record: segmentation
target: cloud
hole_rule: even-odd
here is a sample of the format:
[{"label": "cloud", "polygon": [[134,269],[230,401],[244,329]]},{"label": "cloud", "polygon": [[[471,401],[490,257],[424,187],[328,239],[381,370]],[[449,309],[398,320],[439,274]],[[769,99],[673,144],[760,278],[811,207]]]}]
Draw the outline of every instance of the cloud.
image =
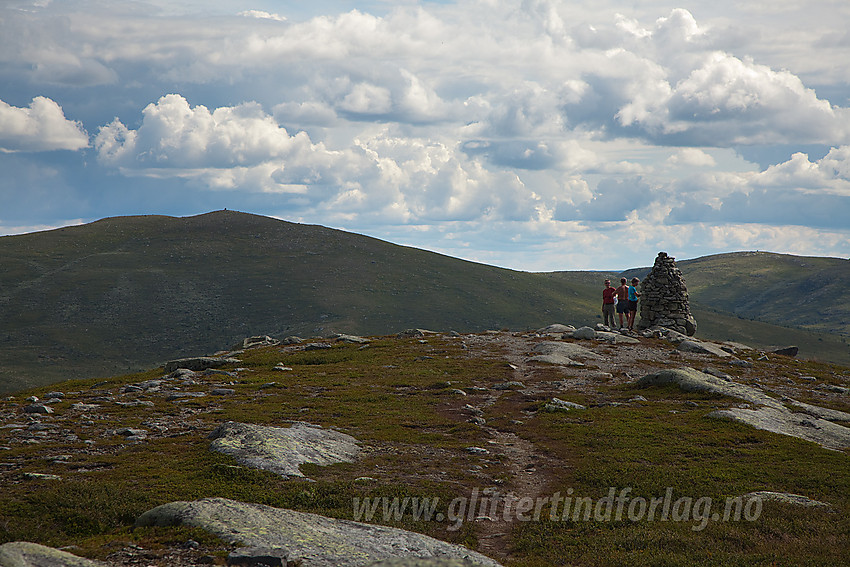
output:
[{"label": "cloud", "polygon": [[100,129],[95,139],[98,156],[103,163],[132,170],[145,168],[172,169],[224,168],[255,165],[301,152],[310,152],[314,150],[309,139],[304,133],[291,136],[255,103],[246,103],[233,107],[222,107],[211,111],[203,105],[191,107],[186,99],[176,94],[168,94],[144,108],[142,124],[138,130],[130,130],[118,119]]},{"label": "cloud", "polygon": [[263,19],[282,22],[288,21],[286,17],[275,13],[270,13],[265,11],[259,10],[248,10],[237,13],[237,15],[249,18]]},{"label": "cloud", "polygon": [[[720,176],[702,176],[672,186],[680,201],[671,208],[669,219],[674,222],[706,222],[819,227],[839,230],[848,226],[846,219],[850,217],[850,147],[842,146],[831,150],[824,158],[811,162],[806,154],[796,153],[787,161],[753,174],[727,174]],[[688,185],[698,186],[695,190],[683,189]]]},{"label": "cloud", "polygon": [[683,148],[668,158],[667,162],[671,165],[677,165],[699,167],[711,167],[716,165],[715,159],[709,154],[697,148]]},{"label": "cloud", "polygon": [[32,152],[59,150],[79,150],[89,146],[89,138],[81,123],[66,119],[62,108],[54,101],[49,98],[39,96],[34,98],[27,108],[14,107],[0,100],[0,151],[7,152],[25,151]]}]

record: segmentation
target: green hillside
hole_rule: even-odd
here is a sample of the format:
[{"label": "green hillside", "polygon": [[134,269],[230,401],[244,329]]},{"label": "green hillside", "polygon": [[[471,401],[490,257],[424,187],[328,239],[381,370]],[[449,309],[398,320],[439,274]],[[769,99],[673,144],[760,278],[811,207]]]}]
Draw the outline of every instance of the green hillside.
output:
[{"label": "green hillside", "polygon": [[[469,332],[506,328],[514,330],[534,329],[553,323],[592,324],[600,321],[599,301],[602,280],[619,274],[596,272],[527,273],[488,266],[320,226],[298,224],[245,213],[220,211],[192,217],[143,216],[110,218],[80,226],[0,238],[0,393],[65,379],[104,376],[143,369],[172,358],[227,349],[253,335],[314,337],[340,332],[367,335],[388,335],[411,327]],[[706,338],[743,341],[758,347],[800,344],[801,356],[850,364],[845,334],[850,334],[850,306],[837,300],[840,282],[850,277],[850,261],[826,258],[807,258],[761,253],[737,253],[681,262],[700,329],[697,334]],[[646,268],[627,271],[644,275]]]},{"label": "green hillside", "polygon": [[[850,336],[850,304],[842,300],[844,289],[850,277],[850,260],[822,257],[808,257],[762,252],[738,252],[709,256],[677,262],[686,280],[692,303],[714,311],[727,312],[741,318],[766,322],[782,326]],[[644,277],[650,268],[640,268],[624,272],[628,276]]]},{"label": "green hillside", "polygon": [[258,334],[315,336],[341,332],[382,336],[412,327],[478,332],[489,328],[534,328],[556,321],[584,320],[596,301],[578,286],[545,279],[536,275],[478,264],[324,227],[291,223],[233,211],[221,211],[188,218],[152,216],[110,218],[85,225],[0,239],[0,252],[4,265],[0,281],[0,392],[68,378],[104,375],[136,370],[187,354],[204,354],[231,347],[245,337]]}]

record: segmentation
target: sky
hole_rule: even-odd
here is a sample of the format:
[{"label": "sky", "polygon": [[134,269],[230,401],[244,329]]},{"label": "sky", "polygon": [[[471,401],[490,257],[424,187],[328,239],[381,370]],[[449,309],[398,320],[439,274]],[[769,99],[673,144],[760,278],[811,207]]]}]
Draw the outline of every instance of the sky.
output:
[{"label": "sky", "polygon": [[525,271],[620,269],[650,265],[660,250],[681,260],[742,249],[850,258],[850,1],[729,0],[668,2],[664,0],[253,1],[217,0],[1,0],[0,11],[0,235],[18,234],[89,222],[109,216],[157,214],[183,217],[225,208],[346,230],[474,261]]}]

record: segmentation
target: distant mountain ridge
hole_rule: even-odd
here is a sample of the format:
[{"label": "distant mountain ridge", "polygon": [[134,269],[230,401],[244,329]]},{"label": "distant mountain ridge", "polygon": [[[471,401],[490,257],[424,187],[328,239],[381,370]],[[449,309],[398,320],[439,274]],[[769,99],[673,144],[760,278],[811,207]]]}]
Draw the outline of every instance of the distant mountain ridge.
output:
[{"label": "distant mountain ridge", "polygon": [[[533,329],[555,322],[595,323],[598,319],[601,280],[613,274],[594,272],[526,273],[479,264],[321,226],[298,224],[235,211],[219,211],[191,217],[139,216],[109,218],[80,226],[0,238],[3,269],[0,273],[0,392],[69,378],[108,375],[151,367],[187,353],[204,354],[231,347],[245,337],[259,334],[316,336],[340,332],[369,335],[391,334],[412,327],[476,332],[492,328]],[[751,307],[736,305],[732,285],[702,286],[700,272],[713,269],[711,258],[681,263],[696,303],[706,296],[715,312],[697,318],[710,339],[713,325],[721,334],[741,325],[736,335],[746,337],[750,322],[725,315],[724,310],[747,316]],[[795,305],[797,317],[805,317],[805,309]],[[768,265],[763,280],[773,281]],[[781,337],[789,330],[770,328]]]}]

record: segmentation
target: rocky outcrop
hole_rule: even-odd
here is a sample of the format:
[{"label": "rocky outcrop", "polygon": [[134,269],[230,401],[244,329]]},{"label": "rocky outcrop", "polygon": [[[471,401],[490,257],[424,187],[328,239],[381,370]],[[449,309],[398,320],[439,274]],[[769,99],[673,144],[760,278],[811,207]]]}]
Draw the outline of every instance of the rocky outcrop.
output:
[{"label": "rocky outcrop", "polygon": [[29,542],[10,542],[0,546],[0,567],[106,567],[105,563],[82,558],[64,551]]},{"label": "rocky outcrop", "polygon": [[285,549],[288,561],[311,567],[357,567],[371,565],[380,561],[401,561],[407,558],[424,558],[466,561],[468,565],[499,567],[497,562],[476,552],[423,535],[395,528],[330,518],[319,515],[219,498],[208,498],[190,502],[176,502],[160,506],[145,513],[136,520],[136,527],[182,525],[201,528],[227,541],[255,548],[262,548],[279,553]]},{"label": "rocky outcrop", "polygon": [[816,443],[827,449],[840,450],[850,447],[850,428],[845,427],[826,420],[801,413],[792,412],[788,409],[763,406],[754,409],[740,408],[729,408],[712,412],[708,417],[725,418],[749,425],[755,428],[795,437]]},{"label": "rocky outcrop", "polygon": [[275,427],[233,422],[226,422],[215,429],[208,437],[213,440],[210,449],[234,457],[239,464],[273,472],[286,477],[304,477],[299,466],[304,463],[312,463],[322,465],[354,461],[359,454],[360,449],[357,440],[350,436],[341,432],[306,423],[298,422],[287,428]]},{"label": "rocky outcrop", "polygon": [[830,504],[812,499],[802,495],[771,491],[758,491],[745,494],[744,499],[758,498],[764,501],[771,501],[786,504],[804,507],[830,507]]},{"label": "rocky outcrop", "polygon": [[689,336],[694,336],[696,329],[696,322],[689,311],[689,302],[687,289],[681,272],[675,263],[675,259],[664,252],[659,252],[651,271],[641,285],[639,329],[647,329],[653,327],[663,327],[683,333]]},{"label": "rocky outcrop", "polygon": [[260,336],[255,336],[244,338],[240,346],[237,348],[245,349],[269,346],[275,346],[281,343],[280,341],[267,335],[262,335]]},{"label": "rocky outcrop", "polygon": [[[689,368],[681,368],[673,370],[665,370],[642,377],[635,383],[640,386],[661,386],[669,384],[677,384],[683,391],[698,392],[708,392],[740,399],[756,406],[752,408],[734,407],[716,410],[707,415],[710,417],[728,419],[749,425],[755,428],[799,438],[817,443],[827,449],[839,450],[850,447],[850,429],[827,420],[820,416],[843,421],[850,420],[850,414],[806,404],[790,399],[779,400],[758,389]],[[806,413],[791,411],[785,403],[801,408]]]},{"label": "rocky outcrop", "polygon": [[703,354],[709,354],[723,358],[727,358],[731,356],[731,354],[715,344],[707,342],[689,339],[680,341],[677,346],[677,349],[682,351]]},{"label": "rocky outcrop", "polygon": [[539,353],[532,356],[528,359],[530,361],[569,367],[583,367],[584,363],[574,360],[574,358],[596,359],[600,357],[595,353],[584,347],[574,343],[553,341],[548,341],[536,344],[533,348],[533,352]]}]

